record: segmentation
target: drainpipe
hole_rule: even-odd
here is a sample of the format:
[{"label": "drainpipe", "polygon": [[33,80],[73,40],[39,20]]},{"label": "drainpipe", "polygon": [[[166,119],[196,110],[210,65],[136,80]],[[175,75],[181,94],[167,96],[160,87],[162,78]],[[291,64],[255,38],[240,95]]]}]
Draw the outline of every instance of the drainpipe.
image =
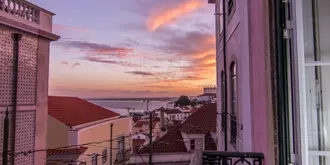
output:
[{"label": "drainpipe", "polygon": [[276,69],[277,99],[277,105],[278,125],[278,129],[279,151],[279,164],[290,164],[290,139],[288,130],[289,130],[289,121],[288,110],[289,112],[288,105],[289,107],[288,100],[288,86],[287,64],[286,51],[285,44],[283,36],[283,31],[285,19],[285,13],[283,4],[281,0],[275,0],[275,30],[276,62]]},{"label": "drainpipe", "polygon": [[225,113],[225,119],[224,142],[225,151],[228,151],[228,143],[227,145],[228,139],[228,114],[227,97],[228,99],[227,92],[227,72],[226,49],[226,17],[227,19],[226,10],[226,4],[227,0],[222,0],[222,5],[223,27],[223,52],[224,70],[224,78],[225,76],[224,84],[225,88],[224,89],[224,94],[225,98],[224,99],[225,101],[223,107],[224,105]]},{"label": "drainpipe", "polygon": [[10,151],[11,157],[11,164],[14,165],[15,163],[15,146],[16,128],[16,122],[17,104],[17,100],[18,82],[18,74],[19,56],[19,42],[22,36],[21,34],[15,33],[13,34],[14,44],[14,73],[13,77],[14,77],[13,81],[13,85],[12,89],[13,93],[13,100],[12,105],[13,103],[12,118],[12,130],[11,149],[11,153]]},{"label": "drainpipe", "polygon": [[111,122],[110,129],[110,161],[109,159],[110,165],[112,165],[112,146],[113,142],[112,144],[113,138],[113,125]]}]

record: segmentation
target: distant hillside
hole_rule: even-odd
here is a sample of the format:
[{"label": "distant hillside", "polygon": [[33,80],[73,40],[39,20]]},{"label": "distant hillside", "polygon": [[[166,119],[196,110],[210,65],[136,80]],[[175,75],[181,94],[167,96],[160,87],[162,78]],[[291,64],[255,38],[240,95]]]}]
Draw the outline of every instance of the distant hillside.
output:
[{"label": "distant hillside", "polygon": [[177,97],[163,97],[159,98],[84,98],[87,100],[92,100],[90,101],[97,100],[113,100],[128,101],[141,101],[145,100],[154,101],[170,101],[178,99]]}]

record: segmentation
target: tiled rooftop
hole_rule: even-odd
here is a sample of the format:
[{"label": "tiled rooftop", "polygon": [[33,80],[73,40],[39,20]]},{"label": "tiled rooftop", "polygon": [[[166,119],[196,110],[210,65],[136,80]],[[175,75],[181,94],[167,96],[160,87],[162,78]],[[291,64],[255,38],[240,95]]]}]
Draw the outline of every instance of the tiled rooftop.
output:
[{"label": "tiled rooftop", "polygon": [[120,115],[114,112],[94,104],[82,99],[75,97],[67,97],[49,96],[48,99],[48,114],[63,123],[69,126],[75,126],[92,122],[104,119],[120,116]]},{"label": "tiled rooftop", "polygon": [[[212,104],[208,104],[203,106],[199,110],[188,117],[186,121],[176,126],[163,136],[159,139],[153,142],[153,152],[156,153],[183,152],[187,152],[184,142],[184,140],[181,135],[181,131],[188,134],[191,133],[201,134],[205,134],[205,139],[210,139],[205,141],[205,149],[210,150],[216,150],[216,146],[211,136],[210,132],[216,132],[216,119],[217,115],[216,104],[214,103]],[[148,153],[149,149],[147,145],[141,149],[138,153]]]},{"label": "tiled rooftop", "polygon": [[55,149],[47,150],[47,156],[63,155],[75,155],[75,154],[79,155],[85,152],[88,148],[86,147],[80,147],[78,148],[73,148],[59,149]]}]

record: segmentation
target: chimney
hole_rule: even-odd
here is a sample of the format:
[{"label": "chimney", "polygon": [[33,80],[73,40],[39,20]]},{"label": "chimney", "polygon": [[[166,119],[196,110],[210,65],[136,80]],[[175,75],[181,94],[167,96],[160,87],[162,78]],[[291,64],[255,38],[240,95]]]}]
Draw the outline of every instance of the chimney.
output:
[{"label": "chimney", "polygon": [[160,109],[160,125],[161,131],[165,131],[164,120],[164,109]]}]

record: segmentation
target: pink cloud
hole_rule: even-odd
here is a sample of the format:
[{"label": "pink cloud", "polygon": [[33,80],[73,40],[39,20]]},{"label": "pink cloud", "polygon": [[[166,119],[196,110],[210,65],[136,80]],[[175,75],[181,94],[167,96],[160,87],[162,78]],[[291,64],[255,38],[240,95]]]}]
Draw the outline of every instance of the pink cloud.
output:
[{"label": "pink cloud", "polygon": [[81,64],[76,62],[76,63],[73,64],[72,67],[73,68],[77,67],[75,66],[80,66]]},{"label": "pink cloud", "polygon": [[85,28],[76,27],[72,27],[58,24],[54,24],[53,26],[53,30],[54,32],[69,31],[84,32],[92,32],[93,30]]}]

